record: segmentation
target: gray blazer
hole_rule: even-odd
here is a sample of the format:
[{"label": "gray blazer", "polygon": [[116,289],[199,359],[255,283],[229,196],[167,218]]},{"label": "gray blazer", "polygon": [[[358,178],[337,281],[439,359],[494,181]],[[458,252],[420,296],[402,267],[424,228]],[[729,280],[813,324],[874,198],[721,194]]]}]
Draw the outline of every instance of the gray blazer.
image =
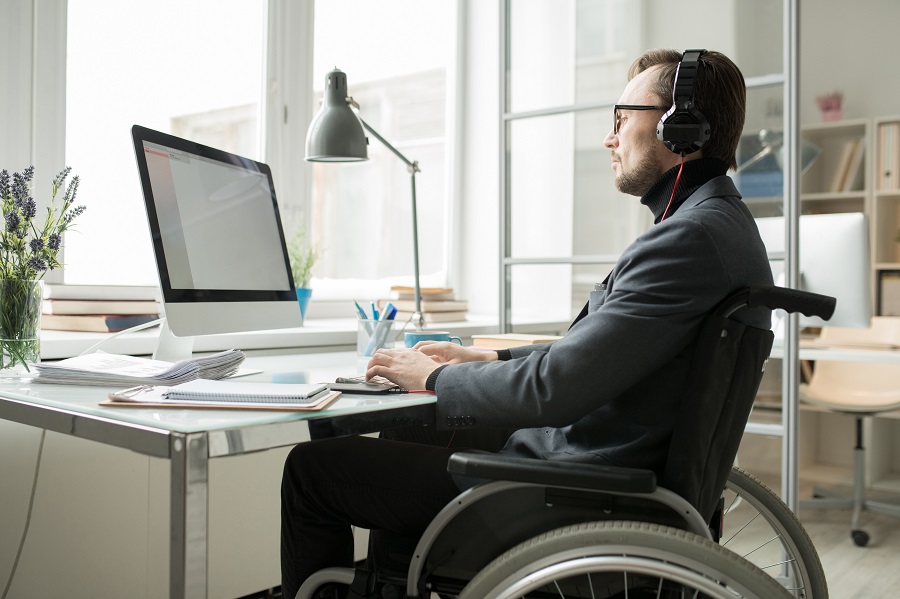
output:
[{"label": "gray blazer", "polygon": [[[679,393],[684,384],[693,343],[704,316],[729,293],[752,284],[772,284],[771,269],[754,220],[729,177],[721,176],[708,181],[685,201],[676,212],[635,240],[623,253],[608,278],[605,289],[591,292],[588,313],[557,343],[512,349],[512,360],[458,364],[445,367],[436,380],[438,428],[489,427],[516,429],[501,453],[549,459],[576,460],[659,470],[663,465]],[[744,320],[757,327],[770,328],[770,313],[766,310],[745,310]]]}]

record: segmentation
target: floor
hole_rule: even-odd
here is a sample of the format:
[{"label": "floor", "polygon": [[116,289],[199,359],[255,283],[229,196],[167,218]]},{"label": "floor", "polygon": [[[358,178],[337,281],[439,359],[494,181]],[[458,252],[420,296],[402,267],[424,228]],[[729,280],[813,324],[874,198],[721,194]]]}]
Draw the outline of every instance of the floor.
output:
[{"label": "floor", "polygon": [[[870,536],[869,544],[865,547],[856,546],[850,536],[851,510],[841,510],[800,508],[799,518],[814,544],[825,571],[831,599],[884,598],[900,596],[900,519],[866,512],[862,515],[860,525]],[[812,497],[812,484],[801,479],[799,494],[801,499]],[[758,475],[773,491],[779,488],[779,476]],[[885,495],[880,500],[900,502],[900,497]]]},{"label": "floor", "polygon": [[841,510],[800,509],[799,517],[816,547],[828,581],[830,598],[837,599],[897,597],[900,589],[900,519],[864,512],[860,524],[872,537],[867,547],[857,547],[850,538],[850,512]]}]

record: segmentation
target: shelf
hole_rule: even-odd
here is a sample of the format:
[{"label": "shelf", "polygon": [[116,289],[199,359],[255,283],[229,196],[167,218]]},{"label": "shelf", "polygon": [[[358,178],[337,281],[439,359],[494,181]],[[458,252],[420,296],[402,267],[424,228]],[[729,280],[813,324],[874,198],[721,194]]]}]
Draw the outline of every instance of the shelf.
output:
[{"label": "shelf", "polygon": [[866,128],[869,123],[868,119],[849,119],[838,121],[806,125],[801,126],[801,133],[804,138],[810,139],[831,138],[835,137],[861,135],[865,133]]},{"label": "shelf", "polygon": [[856,191],[840,192],[827,192],[801,193],[800,198],[801,202],[830,202],[853,201],[860,201],[864,202],[866,195],[866,191],[861,190]]}]

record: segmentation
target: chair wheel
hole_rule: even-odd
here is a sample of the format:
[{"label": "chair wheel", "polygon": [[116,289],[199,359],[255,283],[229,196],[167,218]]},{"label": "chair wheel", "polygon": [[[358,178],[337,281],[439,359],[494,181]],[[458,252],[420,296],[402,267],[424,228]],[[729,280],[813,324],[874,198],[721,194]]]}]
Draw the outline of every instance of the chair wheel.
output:
[{"label": "chair wheel", "polygon": [[851,537],[856,545],[860,547],[864,547],[869,543],[870,537],[868,533],[863,530],[851,530]]}]

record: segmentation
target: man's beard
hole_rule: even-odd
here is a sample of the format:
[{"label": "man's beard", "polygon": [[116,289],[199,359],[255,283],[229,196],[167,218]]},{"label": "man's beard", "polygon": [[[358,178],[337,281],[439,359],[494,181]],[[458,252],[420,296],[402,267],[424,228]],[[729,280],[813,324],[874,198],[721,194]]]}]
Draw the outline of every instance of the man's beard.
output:
[{"label": "man's beard", "polygon": [[643,158],[626,172],[622,167],[620,173],[615,179],[615,186],[621,192],[626,194],[640,197],[644,195],[660,177],[660,165],[649,152],[644,154]]}]

